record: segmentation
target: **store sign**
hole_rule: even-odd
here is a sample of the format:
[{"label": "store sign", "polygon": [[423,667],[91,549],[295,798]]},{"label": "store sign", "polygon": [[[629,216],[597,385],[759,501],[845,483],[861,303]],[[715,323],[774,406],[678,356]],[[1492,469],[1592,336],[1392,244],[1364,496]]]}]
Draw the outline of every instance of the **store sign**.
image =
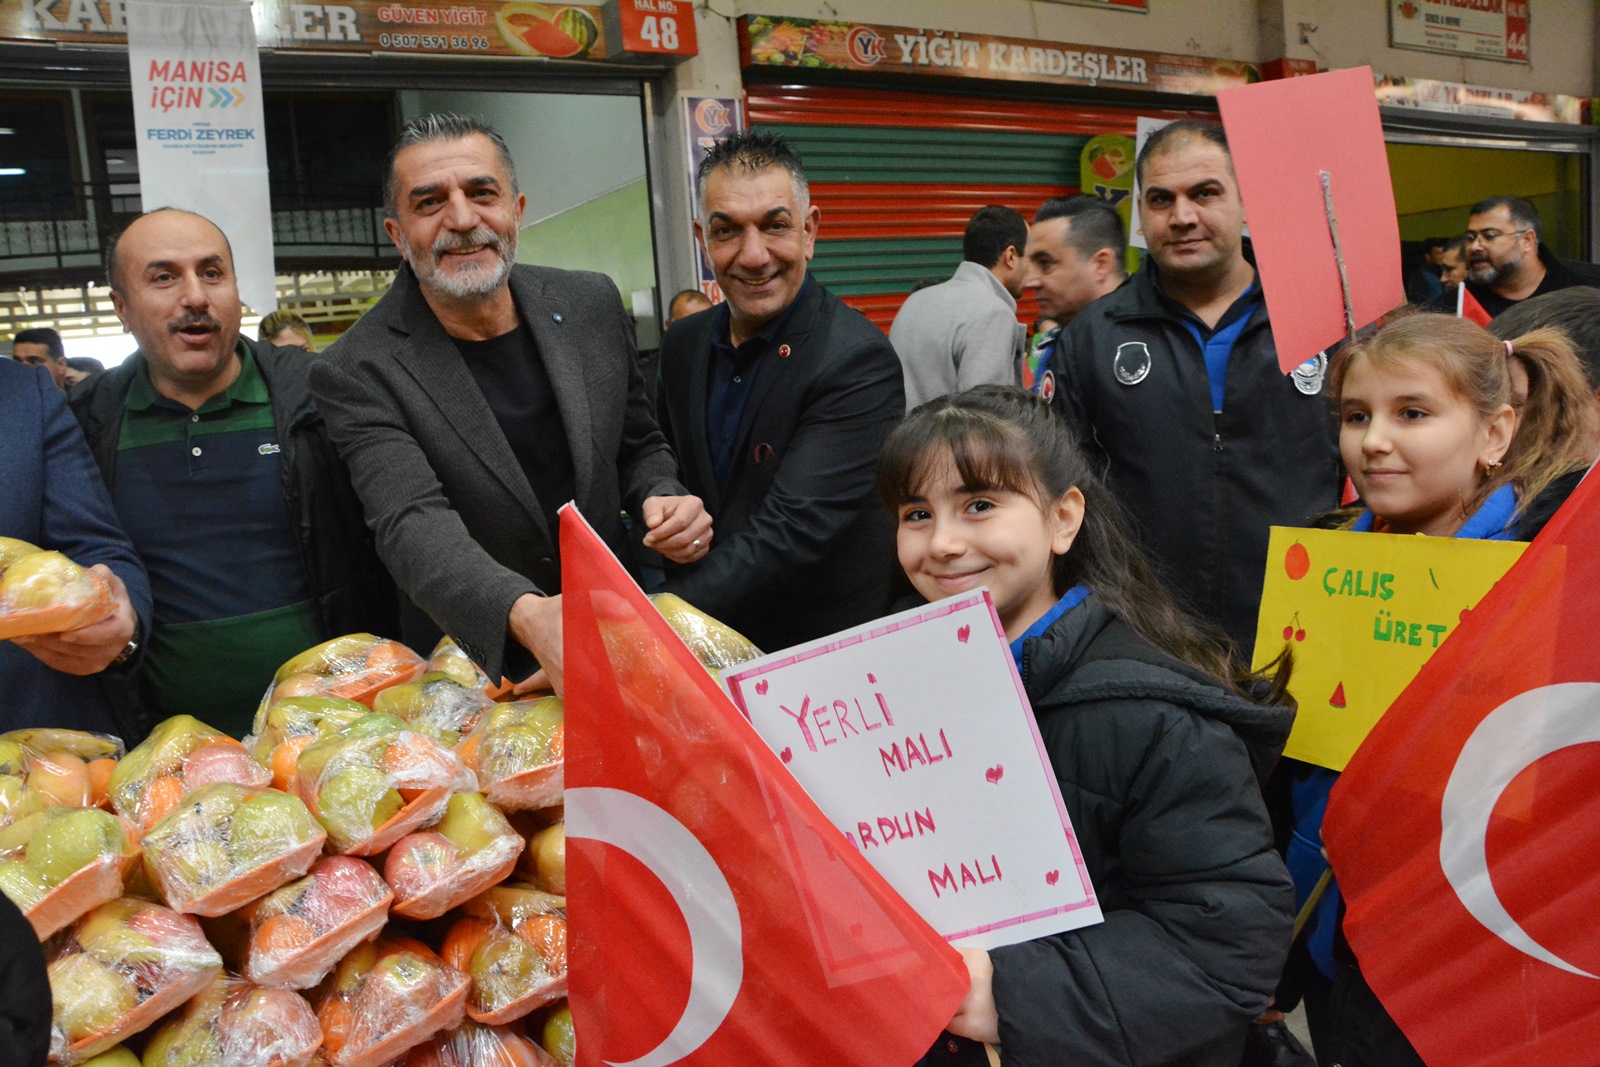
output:
[{"label": "store sign", "polygon": [[[695,182],[699,167],[717,140],[746,131],[746,122],[741,99],[735,98],[691,98],[682,99],[688,142],[687,146],[689,203],[688,214],[691,219],[698,217],[699,205],[695,201]],[[694,269],[697,286],[713,303],[720,303],[724,298],[707,252],[691,231],[691,242],[695,259]]]},{"label": "store sign", "polygon": [[1065,44],[1028,39],[879,25],[754,15],[740,23],[744,65],[879,72],[928,76],[1015,80],[1067,86],[1097,87],[1207,96],[1221,89],[1264,80],[1260,66],[1239,61],[1128,50],[1106,46]]},{"label": "store sign", "polygon": [[1526,64],[1530,62],[1529,47],[1529,1],[1525,0],[1389,0],[1391,44],[1396,47]]},{"label": "store sign", "polygon": [[[350,0],[344,3],[304,3],[285,0],[256,0],[252,5],[260,48],[320,52],[429,54],[433,55],[595,59],[611,57],[600,5],[549,6],[537,3],[460,0],[444,4],[411,0]],[[0,39],[119,44],[127,40],[127,13],[135,0],[24,0],[20,3],[0,2]]]},{"label": "store sign", "polygon": [[692,0],[618,0],[617,9],[621,51],[632,54],[651,55],[667,54],[690,56],[699,53]]},{"label": "store sign", "polygon": [[1494,118],[1570,124],[1585,124],[1591,121],[1591,101],[1585,98],[1523,90],[1513,90],[1420,79],[1376,76],[1375,83],[1380,106]]},{"label": "store sign", "polygon": [[173,206],[198,213],[218,225],[232,246],[240,299],[259,315],[277,309],[268,172],[258,51],[249,7],[232,0],[143,0],[128,12],[129,58],[143,210]]}]

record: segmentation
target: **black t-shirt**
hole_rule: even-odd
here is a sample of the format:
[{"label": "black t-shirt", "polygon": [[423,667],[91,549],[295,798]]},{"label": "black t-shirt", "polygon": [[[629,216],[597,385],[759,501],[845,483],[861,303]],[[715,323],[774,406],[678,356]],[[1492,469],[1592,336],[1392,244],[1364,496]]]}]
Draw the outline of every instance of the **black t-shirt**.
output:
[{"label": "black t-shirt", "polygon": [[[552,552],[558,552],[557,509],[573,498],[575,481],[572,456],[554,391],[531,331],[525,323],[505,334],[482,342],[453,339],[475,381],[486,400],[539,502],[550,536]],[[560,589],[545,589],[550,594],[558,593]]]}]

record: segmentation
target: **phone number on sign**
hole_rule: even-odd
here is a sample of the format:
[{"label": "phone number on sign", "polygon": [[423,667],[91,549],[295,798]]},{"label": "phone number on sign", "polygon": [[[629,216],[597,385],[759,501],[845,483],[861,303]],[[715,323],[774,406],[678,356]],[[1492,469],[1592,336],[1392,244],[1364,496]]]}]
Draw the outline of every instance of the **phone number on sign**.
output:
[{"label": "phone number on sign", "polygon": [[410,49],[488,50],[490,46],[489,38],[478,36],[453,36],[418,34],[396,34],[382,33],[378,37],[379,46],[383,48]]}]

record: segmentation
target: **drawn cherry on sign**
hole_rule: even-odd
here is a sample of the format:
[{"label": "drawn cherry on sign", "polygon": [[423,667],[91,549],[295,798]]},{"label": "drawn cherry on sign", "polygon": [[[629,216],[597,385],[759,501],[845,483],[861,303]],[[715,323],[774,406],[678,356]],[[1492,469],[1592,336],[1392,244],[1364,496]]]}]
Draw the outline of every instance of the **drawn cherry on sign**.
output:
[{"label": "drawn cherry on sign", "polygon": [[1046,873],[1045,878],[1046,883],[1051,886],[1055,886],[1059,880],[1059,870],[1052,870]]},{"label": "drawn cherry on sign", "polygon": [[793,754],[791,748],[786,746],[779,754],[782,761],[786,764],[791,762]]},{"label": "drawn cherry on sign", "polygon": [[758,681],[755,686],[756,692],[761,695],[765,695],[768,691],[769,687],[768,681],[763,679]]},{"label": "drawn cherry on sign", "polygon": [[1290,579],[1296,581],[1301,579],[1309,572],[1310,566],[1309,552],[1302,543],[1296,542],[1288,548],[1285,557],[1285,571]]},{"label": "drawn cherry on sign", "polygon": [[985,770],[985,777],[988,782],[992,784],[998,783],[1003,776],[1004,772],[1003,765],[996,765]]},{"label": "drawn cherry on sign", "polygon": [[967,643],[970,637],[971,631],[970,625],[963,625],[958,629],[957,634],[958,641],[962,643]]},{"label": "drawn cherry on sign", "polygon": [[1306,631],[1300,624],[1298,613],[1294,613],[1290,624],[1286,626],[1282,632],[1283,640],[1288,641],[1292,639],[1297,642],[1304,642],[1306,635]]}]

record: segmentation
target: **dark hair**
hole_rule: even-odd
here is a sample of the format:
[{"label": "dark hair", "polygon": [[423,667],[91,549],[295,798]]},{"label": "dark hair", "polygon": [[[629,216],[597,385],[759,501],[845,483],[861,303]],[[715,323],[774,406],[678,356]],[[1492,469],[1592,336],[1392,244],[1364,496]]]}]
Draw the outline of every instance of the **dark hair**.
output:
[{"label": "dark hair", "polygon": [[264,343],[270,343],[274,337],[285,330],[292,330],[306,338],[308,342],[314,340],[314,332],[307,322],[297,313],[279,308],[262,318],[258,328],[258,340]]},{"label": "dark hair", "polygon": [[1444,245],[1444,251],[1455,253],[1465,258],[1467,247],[1466,237],[1458,236],[1447,241]]},{"label": "dark hair", "polygon": [[679,301],[689,299],[696,299],[704,301],[708,307],[712,304],[710,300],[700,289],[685,289],[679,291],[667,302],[668,326],[678,317],[672,313]]},{"label": "dark hair", "polygon": [[390,219],[398,217],[400,191],[397,187],[396,159],[403,150],[418,144],[460,140],[475,135],[483,135],[493,144],[510,185],[510,192],[514,198],[519,190],[514,160],[505,140],[493,127],[480,118],[452,113],[435,113],[414,118],[404,126],[386,157],[384,184],[385,212]]},{"label": "dark hair", "polygon": [[1542,239],[1542,221],[1536,208],[1527,200],[1520,197],[1507,195],[1486,198],[1474,204],[1469,210],[1469,216],[1485,214],[1499,207],[1507,208],[1514,225],[1520,229],[1531,229],[1537,238]]},{"label": "dark hair", "polygon": [[186,214],[199,218],[215,227],[223,237],[230,265],[234,259],[230,242],[225,231],[212,220],[196,212],[176,207],[164,206],[142,212],[135,216],[114,233],[107,243],[104,259],[108,288],[114,292],[122,294],[117,258],[121,239],[139,221],[159,213],[174,212]]},{"label": "dark hair", "polygon": [[789,174],[798,208],[803,212],[809,205],[809,188],[801,158],[788,142],[777,135],[761,131],[751,131],[731,135],[716,142],[701,161],[696,172],[694,189],[696,210],[703,214],[707,179],[714,170],[721,168],[755,174],[776,168],[785,170]]},{"label": "dark hair", "polygon": [[1019,258],[1025,250],[1028,236],[1028,224],[1022,215],[1011,208],[997,205],[988,205],[979,209],[970,219],[963,236],[963,259],[990,269],[995,266],[1008,248],[1016,248]]},{"label": "dark hair", "polygon": [[1123,269],[1126,250],[1126,239],[1122,220],[1111,205],[1097,196],[1080,194],[1048,199],[1040,207],[1033,219],[1035,224],[1059,218],[1069,219],[1067,242],[1082,258],[1087,259],[1103,248],[1109,248],[1114,252],[1119,272]]},{"label": "dark hair", "polygon": [[81,357],[68,357],[66,361],[68,366],[76,370],[88,373],[100,373],[106,369],[102,361],[93,357],[79,356]]},{"label": "dark hair", "polygon": [[1223,125],[1213,122],[1187,119],[1172,122],[1153,132],[1138,153],[1136,161],[1136,176],[1141,186],[1144,182],[1148,161],[1156,155],[1175,150],[1188,141],[1198,139],[1213,144],[1222,149],[1232,168],[1231,154]]},{"label": "dark hair", "polygon": [[1586,286],[1573,286],[1520,301],[1498,315],[1489,325],[1490,332],[1503,340],[1511,340],[1540,328],[1553,327],[1564,332],[1584,365],[1591,388],[1600,388],[1600,290]]},{"label": "dark hair", "polygon": [[1421,246],[1424,252],[1431,252],[1444,249],[1449,244],[1450,238],[1446,237],[1429,237],[1421,242]]},{"label": "dark hair", "polygon": [[1044,506],[1076,487],[1086,500],[1083,523],[1070,551],[1054,559],[1052,577],[1057,596],[1081,582],[1144,640],[1237,694],[1268,704],[1284,703],[1292,661],[1286,654],[1272,665],[1270,675],[1250,672],[1225,636],[1191,617],[1173,602],[1144,556],[1125,511],[1091,469],[1070,428],[1048,402],[1014,386],[984,385],[928,402],[911,411],[887,439],[878,462],[876,488],[880,501],[892,513],[910,499],[942,456],[950,455],[964,485],[1006,490],[1028,496]]},{"label": "dark hair", "polygon": [[51,361],[59,362],[65,358],[64,344],[60,335],[55,329],[47,327],[36,327],[19,330],[12,339],[13,344],[36,344],[45,346]]}]

